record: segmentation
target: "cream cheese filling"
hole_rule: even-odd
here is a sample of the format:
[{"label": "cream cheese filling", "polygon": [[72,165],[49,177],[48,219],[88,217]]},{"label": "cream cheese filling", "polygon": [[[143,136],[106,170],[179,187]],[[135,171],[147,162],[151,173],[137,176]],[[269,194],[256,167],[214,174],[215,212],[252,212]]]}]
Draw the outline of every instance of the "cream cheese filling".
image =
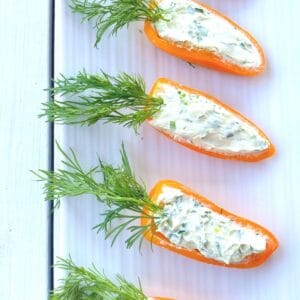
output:
[{"label": "cream cheese filling", "polygon": [[260,66],[262,62],[260,53],[250,39],[245,34],[235,27],[225,19],[212,13],[200,4],[190,0],[158,0],[158,6],[167,12],[165,19],[160,19],[153,24],[159,36],[164,39],[171,41],[180,46],[189,48],[205,50],[212,52],[224,60],[241,67],[248,68],[256,68]]},{"label": "cream cheese filling", "polygon": [[219,105],[213,102],[204,96],[187,92],[172,85],[164,83],[159,84],[154,92],[153,96],[163,98],[163,104],[159,112],[155,114],[150,122],[153,126],[167,132],[174,137],[175,140],[187,142],[212,152],[221,153],[229,155],[240,154],[251,154],[261,152],[269,147],[269,141],[261,135],[257,129],[231,112]]},{"label": "cream cheese filling", "polygon": [[260,253],[266,251],[266,238],[252,229],[245,227],[230,219],[215,212],[181,191],[172,187],[164,186],[162,192],[159,196],[158,201],[164,204],[163,212],[156,216],[157,231],[161,233],[172,242],[176,246],[192,250],[197,250],[204,256],[228,264],[241,262],[248,256],[254,253]]}]

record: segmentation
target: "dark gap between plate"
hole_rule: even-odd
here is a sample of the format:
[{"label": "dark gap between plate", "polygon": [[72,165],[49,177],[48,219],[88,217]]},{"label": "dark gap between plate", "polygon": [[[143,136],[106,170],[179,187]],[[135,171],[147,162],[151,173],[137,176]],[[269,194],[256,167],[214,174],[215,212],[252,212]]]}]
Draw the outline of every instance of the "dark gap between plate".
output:
[{"label": "dark gap between plate", "polygon": [[[54,287],[54,273],[53,269],[54,259],[54,226],[53,203],[54,202],[50,201],[47,208],[48,212],[48,235],[47,239],[48,245],[48,255],[47,259],[48,277],[48,291],[50,292]],[[50,14],[49,19],[49,79],[48,86],[52,88],[53,87],[54,69],[54,55],[55,33],[55,0],[50,0],[49,5]],[[48,132],[49,158],[48,156],[48,169],[53,172],[54,168],[54,123],[49,123]],[[53,97],[49,91],[49,101],[53,101]]]}]

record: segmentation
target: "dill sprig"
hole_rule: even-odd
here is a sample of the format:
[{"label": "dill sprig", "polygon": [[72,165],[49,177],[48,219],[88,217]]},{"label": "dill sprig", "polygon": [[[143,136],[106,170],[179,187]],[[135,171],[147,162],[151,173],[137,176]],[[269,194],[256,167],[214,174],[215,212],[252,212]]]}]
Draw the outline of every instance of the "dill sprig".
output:
[{"label": "dill sprig", "polygon": [[61,198],[67,196],[77,196],[85,194],[92,194],[97,196],[98,188],[98,183],[94,180],[93,176],[95,176],[98,170],[98,166],[91,168],[86,171],[83,170],[79,163],[74,151],[70,148],[70,156],[65,153],[58,143],[56,143],[58,149],[65,159],[61,162],[66,169],[59,169],[55,172],[40,169],[36,172],[32,171],[33,174],[37,176],[38,180],[44,182],[43,190],[45,197],[45,201],[54,201],[55,207],[59,207]]},{"label": "dill sprig", "polygon": [[[99,202],[107,204],[108,208],[102,215],[104,217],[103,221],[94,227],[98,232],[103,230],[106,238],[112,237],[112,246],[122,231],[128,231],[130,235],[125,242],[128,249],[138,240],[140,248],[143,241],[144,234],[151,231],[151,224],[143,226],[135,223],[142,218],[151,219],[157,219],[161,209],[157,204],[153,203],[147,193],[143,183],[139,183],[131,169],[123,144],[120,151],[122,160],[122,164],[117,167],[107,164],[100,159],[97,165],[84,171],[80,164],[74,151],[70,149],[71,154],[69,155],[57,144],[57,146],[63,157],[62,163],[67,169],[59,169],[55,172],[43,170],[34,173],[40,181],[44,182],[44,193],[48,201],[55,200],[55,207],[59,206],[61,198],[65,196],[77,196],[85,194],[91,194],[96,196]],[[103,177],[100,182],[96,178],[99,172]],[[114,221],[119,221],[118,225],[113,224]],[[144,212],[146,208],[149,213]]]},{"label": "dill sprig", "polygon": [[94,20],[95,24],[96,34],[95,48],[97,46],[106,31],[110,30],[110,34],[115,34],[122,28],[132,22],[148,20],[154,22],[160,19],[164,19],[164,11],[158,7],[156,1],[144,0],[110,0],[112,1],[104,0],[71,0],[71,6],[73,13],[78,13],[82,15],[82,22],[87,21]]},{"label": "dill sprig", "polygon": [[114,77],[109,75],[102,71],[98,74],[88,75],[84,69],[74,77],[67,78],[63,75],[55,81],[55,86],[51,91],[54,96],[68,96],[69,98],[64,101],[55,100],[43,104],[43,113],[39,116],[46,116],[48,121],[54,121],[64,124],[72,124],[91,125],[101,119],[108,123],[115,123],[134,128],[135,130],[148,118],[155,114],[160,108],[163,102],[162,99],[147,95],[144,80],[139,76],[134,76],[122,73]]},{"label": "dill sprig", "polygon": [[80,300],[78,299],[86,300],[90,299],[97,300],[117,300],[115,299],[124,300],[147,300],[140,286],[139,288],[125,280],[121,275],[117,275],[114,281],[110,279],[102,272],[97,269],[94,264],[89,268],[80,267],[75,264],[70,257],[68,259],[58,258],[58,262],[55,266],[68,272],[67,277],[61,281],[61,285],[51,292],[50,300]]}]

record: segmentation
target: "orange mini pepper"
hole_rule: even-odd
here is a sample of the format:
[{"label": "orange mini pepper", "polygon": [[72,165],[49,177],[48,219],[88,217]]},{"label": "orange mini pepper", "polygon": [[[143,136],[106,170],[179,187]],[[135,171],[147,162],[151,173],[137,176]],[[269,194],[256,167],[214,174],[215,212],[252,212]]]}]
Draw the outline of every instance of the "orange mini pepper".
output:
[{"label": "orange mini pepper", "polygon": [[[212,51],[186,45],[175,40],[170,41],[161,37],[153,25],[159,20],[168,21],[168,14],[170,14],[170,9],[162,9],[159,4],[164,0],[154,0],[144,1],[134,0],[125,2],[122,0],[113,0],[108,3],[95,1],[91,2],[82,0],[71,0],[71,7],[74,13],[80,13],[83,17],[83,21],[88,21],[93,19],[95,21],[96,35],[96,39],[95,46],[97,46],[106,31],[110,31],[111,34],[115,34],[123,27],[133,22],[145,20],[144,29],[145,33],[149,40],[158,48],[172,55],[180,58],[188,62],[200,65],[220,71],[237,74],[237,75],[252,76],[262,73],[265,69],[266,63],[263,51],[256,40],[249,33],[227,17],[207,5],[194,0],[186,0],[187,4],[190,2],[199,6],[198,10],[205,10],[217,17],[223,20],[243,34],[257,51],[260,60],[258,65],[250,66],[241,66],[225,59]],[[199,35],[201,35],[200,28]]]},{"label": "orange mini pepper", "polygon": [[[162,192],[162,188],[166,186],[181,190],[185,194],[191,196],[196,200],[200,202],[205,206],[219,214],[229,218],[242,226],[252,229],[266,237],[267,241],[266,245],[266,249],[264,252],[247,256],[244,260],[238,263],[227,264],[204,256],[197,250],[191,250],[181,247],[176,246],[160,233],[156,231],[156,226],[152,218],[141,218],[141,225],[146,226],[152,224],[150,233],[149,231],[145,234],[145,238],[155,245],[165,248],[171,251],[192,259],[202,262],[215,265],[233,268],[243,268],[243,269],[256,267],[264,263],[278,247],[279,245],[278,241],[272,233],[263,227],[251,221],[239,216],[233,214],[221,208],[209,200],[193,191],[185,186],[175,181],[169,180],[160,180],[150,192],[150,198],[154,203],[158,204],[158,197]],[[145,209],[144,214],[146,215],[150,213],[146,207]]]},{"label": "orange mini pepper", "polygon": [[[153,127],[165,136],[170,139],[192,150],[205,154],[219,158],[226,159],[231,159],[243,161],[248,162],[254,162],[259,161],[272,156],[275,154],[275,148],[269,139],[261,129],[260,129],[252,122],[240,113],[226,104],[222,102],[214,97],[204,92],[194,89],[187,87],[169,79],[165,78],[159,78],[154,84],[150,92],[150,95],[153,96],[161,89],[160,85],[165,84],[173,86],[178,89],[184,90],[188,93],[203,96],[208,100],[222,107],[226,110],[230,112],[238,118],[247,123],[252,127],[256,129],[261,137],[268,141],[268,147],[262,151],[250,153],[241,153],[231,154],[218,152],[212,149],[210,150],[205,149],[202,147],[194,144],[184,139],[179,139],[170,133],[153,125]],[[147,121],[151,124],[152,117]]]},{"label": "orange mini pepper", "polygon": [[226,16],[205,4],[195,0],[187,0],[192,1],[199,5],[199,7],[203,7],[213,14],[222,18],[228,22],[234,27],[243,33],[251,42],[257,50],[259,52],[261,63],[258,67],[252,68],[247,68],[239,66],[224,59],[211,51],[208,51],[204,49],[197,49],[183,46],[175,42],[169,41],[160,37],[157,31],[150,20],[145,21],[144,30],[149,40],[158,48],[172,55],[191,63],[220,71],[237,74],[238,75],[251,76],[260,74],[265,70],[266,62],[262,48],[252,35]]}]

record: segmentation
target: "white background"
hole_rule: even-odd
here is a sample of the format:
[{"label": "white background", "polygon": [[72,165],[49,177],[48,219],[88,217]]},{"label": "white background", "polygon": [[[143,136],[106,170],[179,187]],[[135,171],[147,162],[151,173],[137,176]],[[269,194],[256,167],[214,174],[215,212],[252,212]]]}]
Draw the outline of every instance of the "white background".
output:
[{"label": "white background", "polygon": [[[104,208],[92,197],[82,197],[64,200],[60,209],[55,216],[55,256],[66,256],[71,254],[76,263],[88,266],[93,262],[108,275],[120,273],[135,283],[139,277],[147,294],[173,297],[180,300],[227,300],[247,300],[300,299],[296,284],[300,277],[299,249],[300,245],[298,229],[300,225],[298,197],[298,184],[300,176],[300,149],[298,89],[300,62],[300,40],[297,28],[300,7],[296,0],[286,2],[272,1],[212,0],[207,2],[227,15],[249,30],[260,42],[266,53],[268,65],[266,73],[259,77],[245,78],[220,73],[202,68],[193,68],[186,63],[164,53],[150,44],[142,32],[142,23],[137,23],[120,32],[117,37],[104,38],[98,50],[93,48],[95,32],[90,24],[80,25],[80,17],[71,14],[63,0],[57,0],[55,26],[55,74],[73,75],[83,68],[90,72],[96,72],[101,68],[112,75],[120,71],[140,74],[146,79],[148,90],[157,77],[164,76],[214,95],[246,115],[263,129],[277,147],[277,153],[274,158],[258,163],[248,163],[224,161],[193,152],[164,138],[147,125],[141,127],[140,135],[136,136],[131,130],[112,125],[104,125],[100,122],[90,128],[55,126],[55,137],[63,147],[73,147],[85,167],[89,167],[97,162],[96,152],[107,162],[116,163],[120,161],[118,151],[122,140],[125,144],[135,173],[143,178],[149,190],[157,180],[165,178],[175,179],[192,188],[226,209],[260,223],[272,231],[279,239],[281,246],[266,264],[256,269],[248,270],[225,269],[196,262],[156,247],[152,251],[146,242],[140,255],[136,246],[131,251],[124,248],[125,235],[111,249],[109,241],[104,241],[103,235],[90,229],[99,222],[99,215]],[[2,141],[0,150],[1,168],[0,201],[1,207],[0,234],[0,299],[44,299],[46,291],[46,233],[47,214],[42,199],[40,186],[33,181],[27,170],[47,167],[47,125],[34,117],[39,113],[40,103],[47,100],[47,96],[42,90],[47,84],[49,39],[48,41],[49,12],[48,1],[32,1],[25,5],[15,0],[5,4],[4,13],[1,5],[0,32],[6,48],[0,47],[0,97],[0,126]],[[56,154],[56,166],[60,159]]]},{"label": "white background", "polygon": [[48,272],[47,268],[48,258],[48,216],[47,205],[43,202],[42,187],[34,181],[29,169],[47,168],[49,159],[48,136],[48,125],[42,120],[37,118],[41,107],[41,102],[48,101],[48,93],[42,90],[47,87],[49,82],[50,20],[50,0],[28,0],[24,1],[16,0],[5,1],[0,0],[0,126],[0,166],[1,170],[0,175],[0,299],[11,300],[36,300],[47,299],[48,281]]}]

